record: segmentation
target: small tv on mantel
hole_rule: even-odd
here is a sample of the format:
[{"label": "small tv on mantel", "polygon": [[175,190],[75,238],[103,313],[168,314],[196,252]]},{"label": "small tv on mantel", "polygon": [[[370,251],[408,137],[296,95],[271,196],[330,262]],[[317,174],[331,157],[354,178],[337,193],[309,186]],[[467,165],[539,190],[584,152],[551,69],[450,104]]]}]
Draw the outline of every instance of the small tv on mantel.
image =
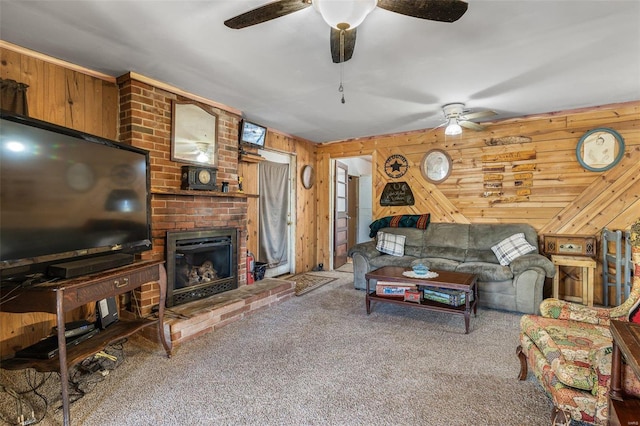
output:
[{"label": "small tv on mantel", "polygon": [[267,128],[246,120],[242,120],[240,130],[240,143],[262,147],[264,146],[267,130]]}]

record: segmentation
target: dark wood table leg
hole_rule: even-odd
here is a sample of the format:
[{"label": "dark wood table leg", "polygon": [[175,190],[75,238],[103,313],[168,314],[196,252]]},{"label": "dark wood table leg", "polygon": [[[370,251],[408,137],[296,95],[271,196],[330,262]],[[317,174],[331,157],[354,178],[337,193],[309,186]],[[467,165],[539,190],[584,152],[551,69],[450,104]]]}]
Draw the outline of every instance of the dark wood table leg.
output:
[{"label": "dark wood table leg", "polygon": [[56,293],[56,317],[58,344],[58,352],[60,372],[61,390],[63,406],[63,422],[64,426],[70,426],[70,411],[68,374],[67,359],[67,353],[65,333],[64,296],[64,289],[58,289]]},{"label": "dark wood table leg", "polygon": [[473,287],[474,301],[474,316],[477,316],[477,307],[479,303],[479,296],[477,280],[476,280]]},{"label": "dark wood table leg", "polygon": [[609,394],[610,398],[616,400],[621,401],[623,400],[622,379],[621,381],[622,369],[621,353],[617,344],[615,338],[613,341],[612,363],[611,372],[610,390]]},{"label": "dark wood table leg", "polygon": [[370,280],[368,279],[366,279],[366,310],[367,314],[370,314],[371,310],[371,302],[369,297],[370,291]]},{"label": "dark wood table leg", "polygon": [[465,297],[465,310],[464,314],[465,322],[465,334],[468,334],[469,332],[470,317],[471,309],[470,294],[467,294],[467,297]]}]

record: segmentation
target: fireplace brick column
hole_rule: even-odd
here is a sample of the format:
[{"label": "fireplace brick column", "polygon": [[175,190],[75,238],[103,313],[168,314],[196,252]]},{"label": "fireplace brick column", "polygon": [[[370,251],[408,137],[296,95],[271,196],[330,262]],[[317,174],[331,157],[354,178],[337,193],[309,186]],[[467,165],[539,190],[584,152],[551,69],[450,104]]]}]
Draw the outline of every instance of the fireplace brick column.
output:
[{"label": "fireplace brick column", "polygon": [[[142,254],[143,259],[165,260],[166,232],[170,230],[184,230],[217,227],[227,227],[239,229],[237,266],[238,286],[246,285],[247,217],[247,198],[237,192],[238,162],[238,128],[241,117],[227,111],[197,102],[203,109],[215,113],[218,118],[218,163],[217,182],[229,181],[230,194],[214,193],[206,191],[181,191],[181,163],[171,161],[171,124],[172,100],[187,101],[191,100],[143,81],[130,73],[118,78],[120,107],[119,118],[119,138],[121,142],[150,151],[152,199],[152,227],[153,249]],[[157,303],[157,283],[153,287],[143,288],[135,294],[142,315],[147,315]]]}]

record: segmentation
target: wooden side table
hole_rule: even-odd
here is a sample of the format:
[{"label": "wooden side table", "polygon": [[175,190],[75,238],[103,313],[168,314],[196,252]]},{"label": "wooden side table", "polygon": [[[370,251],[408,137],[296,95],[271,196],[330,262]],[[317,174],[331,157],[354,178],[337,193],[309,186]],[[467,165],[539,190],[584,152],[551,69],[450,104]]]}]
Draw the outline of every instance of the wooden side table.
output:
[{"label": "wooden side table", "polygon": [[590,307],[593,306],[594,293],[595,271],[597,264],[595,260],[591,258],[578,256],[552,255],[551,260],[555,266],[556,272],[553,278],[553,298],[559,298],[560,272],[560,268],[564,266],[580,267],[582,272],[582,290],[580,298],[565,296],[566,300],[578,302]]},{"label": "wooden side table", "polygon": [[612,320],[610,326],[613,342],[612,364],[611,375],[611,386],[609,394],[609,423],[611,426],[630,425],[636,425],[640,424],[640,399],[628,397],[624,393],[622,384],[623,366],[622,359],[628,364],[635,375],[640,379],[640,324]]},{"label": "wooden side table", "polygon": [[[71,424],[68,374],[69,368],[103,349],[110,343],[121,339],[149,326],[157,326],[159,339],[165,349],[167,357],[171,356],[172,347],[164,332],[164,313],[166,297],[166,271],[162,261],[142,261],[130,265],[84,276],[64,280],[48,282],[20,288],[15,297],[9,299],[1,304],[1,311],[15,313],[48,312],[56,315],[57,334],[59,351],[57,357],[45,359],[11,358],[3,361],[0,367],[9,370],[32,368],[41,372],[59,371],[61,378],[61,388],[63,415],[63,424],[67,426]],[[139,318],[132,320],[121,319],[95,336],[75,346],[67,348],[65,337],[65,314],[70,311],[86,304],[134,290],[147,283],[156,281],[159,286],[159,303],[158,318]]]}]

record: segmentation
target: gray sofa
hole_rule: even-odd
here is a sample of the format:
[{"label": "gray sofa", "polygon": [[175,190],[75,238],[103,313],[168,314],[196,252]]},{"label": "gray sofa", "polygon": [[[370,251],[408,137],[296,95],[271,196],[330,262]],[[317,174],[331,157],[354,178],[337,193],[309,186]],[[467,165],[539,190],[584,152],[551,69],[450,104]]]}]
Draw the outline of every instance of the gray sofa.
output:
[{"label": "gray sofa", "polygon": [[[382,232],[405,235],[404,256],[395,256],[381,253],[376,248],[376,240],[355,245],[349,249],[348,254],[353,259],[354,279],[355,289],[366,289],[365,274],[370,271],[388,265],[409,267],[418,263],[422,263],[431,269],[473,273],[478,275],[479,304],[484,307],[532,314],[538,314],[543,295],[545,277],[553,277],[555,270],[553,263],[538,252],[538,236],[534,228],[526,224],[475,224],[431,223],[426,229],[406,228],[382,228]],[[502,266],[491,247],[516,233],[524,233],[525,238],[537,251],[519,256],[507,266]]]}]

